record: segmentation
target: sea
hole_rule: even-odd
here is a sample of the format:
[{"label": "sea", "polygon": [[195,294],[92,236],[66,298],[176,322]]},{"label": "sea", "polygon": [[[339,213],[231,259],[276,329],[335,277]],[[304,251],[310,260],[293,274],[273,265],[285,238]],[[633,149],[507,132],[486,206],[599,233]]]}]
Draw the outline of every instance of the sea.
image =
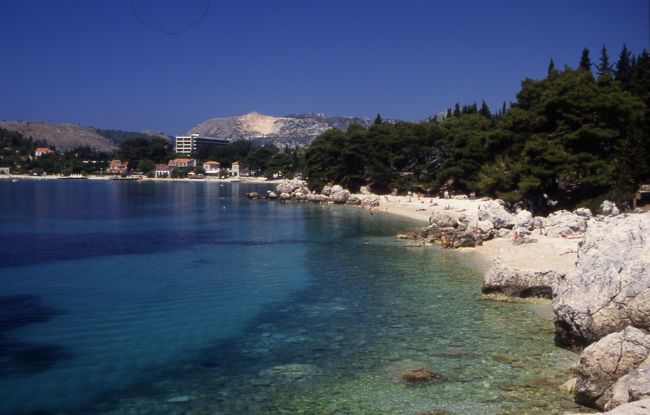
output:
[{"label": "sea", "polygon": [[[270,190],[269,184],[72,180],[0,180],[0,413],[5,415],[150,414],[529,414],[552,414],[576,409],[570,396],[557,387],[571,377],[567,369],[576,356],[553,345],[553,323],[545,314],[549,305],[494,302],[480,299],[481,273],[465,254],[433,247],[416,248],[394,238],[398,231],[420,225],[408,219],[355,207],[283,203],[246,199],[246,192]],[[405,374],[412,370],[435,374],[430,381],[411,382]]]}]

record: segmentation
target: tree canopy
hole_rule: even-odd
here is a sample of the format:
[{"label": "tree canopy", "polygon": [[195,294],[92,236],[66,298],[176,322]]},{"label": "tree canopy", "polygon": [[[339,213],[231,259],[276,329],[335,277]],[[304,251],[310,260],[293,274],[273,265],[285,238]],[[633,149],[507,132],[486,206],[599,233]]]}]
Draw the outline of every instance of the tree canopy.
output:
[{"label": "tree canopy", "polygon": [[477,192],[515,202],[523,201],[542,211],[552,204],[567,207],[586,205],[592,207],[606,197],[626,204],[638,184],[650,179],[650,58],[645,50],[633,64],[625,46],[616,65],[616,79],[607,73],[611,70],[605,47],[602,51],[597,80],[592,74],[588,48],[583,50],[578,70],[567,67],[559,71],[551,64],[546,78],[539,80],[525,79],[514,103],[493,115],[484,100],[478,110],[476,103],[461,106],[458,102],[442,122],[407,123],[403,122],[376,124],[367,128],[352,126],[345,132],[330,130],[316,139],[306,152],[304,173],[312,188],[319,188],[328,183],[337,183],[354,190],[365,184],[380,193],[405,190],[436,192],[446,189],[463,192]]}]

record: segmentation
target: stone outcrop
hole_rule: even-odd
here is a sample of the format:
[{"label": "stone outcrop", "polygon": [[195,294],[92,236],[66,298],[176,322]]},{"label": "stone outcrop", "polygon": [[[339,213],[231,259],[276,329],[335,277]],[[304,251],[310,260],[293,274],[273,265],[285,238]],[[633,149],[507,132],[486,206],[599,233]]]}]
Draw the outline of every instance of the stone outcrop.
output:
[{"label": "stone outcrop", "polygon": [[601,213],[606,216],[615,216],[620,214],[620,211],[614,202],[606,200],[600,204]]},{"label": "stone outcrop", "polygon": [[584,210],[578,210],[574,212],[563,210],[558,211],[551,214],[546,218],[542,218],[538,226],[542,229],[543,233],[550,237],[561,237],[565,238],[570,237],[580,237],[587,230],[587,222],[590,216],[586,213],[590,210],[586,209]]},{"label": "stone outcrop", "polygon": [[277,193],[285,193],[289,194],[293,193],[298,192],[303,194],[310,193],[305,182],[298,180],[286,180],[276,186]]},{"label": "stone outcrop", "polygon": [[646,415],[650,414],[650,399],[646,399],[638,401],[629,403],[618,407],[611,411],[606,412],[612,415]]},{"label": "stone outcrop", "polygon": [[522,229],[531,230],[534,228],[534,222],[532,213],[527,210],[521,210],[515,215],[514,222],[514,227]]},{"label": "stone outcrop", "polygon": [[495,229],[506,228],[511,229],[514,225],[515,216],[507,210],[505,208],[502,201],[498,200],[482,203],[481,204],[478,213],[478,220],[491,222]]},{"label": "stone outcrop", "polygon": [[625,375],[616,381],[608,395],[608,402],[603,409],[607,410],[629,402],[644,399],[650,399],[650,358],[648,358],[636,368],[631,370]]},{"label": "stone outcrop", "polygon": [[330,129],[335,128],[345,132],[351,124],[366,126],[372,125],[372,120],[362,117],[334,116],[327,116],[323,114],[312,113],[308,114],[295,114],[283,116],[273,116],[254,112],[238,116],[208,119],[193,127],[187,134],[197,133],[203,136],[215,137],[231,141],[242,140],[251,141],[259,145],[273,144],[279,148],[290,147],[307,147],[318,136]]},{"label": "stone outcrop", "polygon": [[581,348],[609,334],[620,330],[629,325],[650,330],[650,213],[640,214],[624,215],[590,220],[588,228],[578,250],[578,262],[576,271],[558,282],[557,292],[553,302],[556,330],[556,339],[559,344],[575,348]]},{"label": "stone outcrop", "polygon": [[482,290],[484,294],[498,293],[516,297],[535,297],[552,298],[553,289],[555,288],[559,279],[564,277],[564,273],[552,270],[536,271],[498,266],[494,266],[485,275]]},{"label": "stone outcrop", "polygon": [[336,185],[331,187],[329,198],[336,204],[345,204],[350,196],[350,191],[343,189],[340,185]]},{"label": "stone outcrop", "polygon": [[[648,358],[650,354],[650,335],[644,331],[633,327],[628,327],[621,331],[610,334],[585,349],[581,355],[580,362],[576,370],[576,402],[600,409],[611,409],[616,406],[634,399],[634,395],[629,391],[636,391],[638,397],[644,397],[648,390],[648,383],[637,384],[637,379],[643,382],[644,377],[639,375],[639,371],[644,374],[645,369],[639,366],[648,365]],[[633,372],[636,368],[637,372]]]}]

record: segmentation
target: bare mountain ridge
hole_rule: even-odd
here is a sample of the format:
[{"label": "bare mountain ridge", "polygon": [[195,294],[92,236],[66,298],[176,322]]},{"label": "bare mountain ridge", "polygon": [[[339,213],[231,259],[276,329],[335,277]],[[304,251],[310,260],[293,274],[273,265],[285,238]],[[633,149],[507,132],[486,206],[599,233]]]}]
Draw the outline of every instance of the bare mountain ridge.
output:
[{"label": "bare mountain ridge", "polygon": [[25,137],[44,142],[60,151],[67,151],[74,148],[87,146],[96,151],[105,152],[111,152],[117,149],[117,145],[124,139],[139,135],[145,135],[153,137],[163,137],[169,139],[170,137],[161,133],[148,132],[137,133],[119,130],[101,130],[82,126],[75,124],[55,124],[39,121],[12,121],[10,122],[0,122],[0,128],[18,132]]},{"label": "bare mountain ridge", "polygon": [[247,140],[252,141],[256,144],[273,144],[281,148],[285,146],[294,147],[306,147],[318,136],[328,130],[334,128],[344,131],[352,124],[356,124],[364,126],[370,126],[372,122],[369,118],[345,116],[327,116],[323,114],[294,114],[278,117],[253,112],[244,115],[231,117],[209,119],[193,127],[187,134],[196,133],[200,135],[225,139],[232,141],[239,140]]}]

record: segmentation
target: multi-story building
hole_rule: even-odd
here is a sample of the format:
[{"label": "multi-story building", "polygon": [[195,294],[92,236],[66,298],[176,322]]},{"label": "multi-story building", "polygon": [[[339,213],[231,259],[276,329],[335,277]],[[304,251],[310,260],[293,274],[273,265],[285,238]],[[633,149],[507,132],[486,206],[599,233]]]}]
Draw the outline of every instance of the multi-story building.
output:
[{"label": "multi-story building", "polygon": [[198,134],[191,134],[187,136],[176,136],[175,147],[175,153],[182,155],[194,155],[199,148],[209,147],[224,146],[230,143],[228,140],[211,137],[203,137]]}]

